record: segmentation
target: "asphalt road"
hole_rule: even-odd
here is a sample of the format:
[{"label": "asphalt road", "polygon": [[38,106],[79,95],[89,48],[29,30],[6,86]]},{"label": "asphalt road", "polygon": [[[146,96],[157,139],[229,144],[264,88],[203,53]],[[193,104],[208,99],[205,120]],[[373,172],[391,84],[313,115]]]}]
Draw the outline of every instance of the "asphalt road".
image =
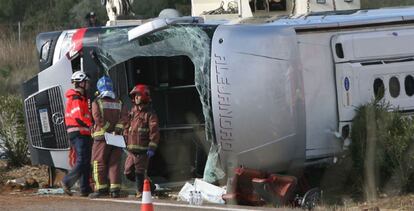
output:
[{"label": "asphalt road", "polygon": [[[62,211],[71,210],[92,211],[108,211],[140,210],[141,205],[140,201],[130,198],[112,199],[108,198],[100,199],[90,199],[77,196],[72,197],[61,195],[40,195],[28,194],[20,192],[15,194],[11,193],[0,192],[0,211],[16,210],[31,211],[49,211],[53,210]],[[271,211],[269,210],[283,211],[287,210],[304,211],[302,208],[291,209],[287,207],[281,208],[261,207],[241,206],[223,205],[203,204],[203,206],[190,206],[187,204],[171,200],[157,200],[153,201],[154,211],[186,211],[190,210],[235,211],[260,210]],[[394,197],[387,197],[376,202],[357,205],[331,206],[328,205],[316,207],[315,211],[336,210],[413,210],[414,204],[414,195],[409,195]]]},{"label": "asphalt road", "polygon": [[[100,211],[109,210],[113,211],[136,210],[140,210],[141,202],[137,200],[128,198],[114,199],[109,198],[97,199],[90,199],[76,196],[72,197],[54,195],[50,196],[38,195],[16,195],[8,194],[6,195],[0,195],[0,210],[21,210],[25,211],[40,210],[44,211],[55,210],[80,210],[91,211],[95,210]],[[259,210],[288,210],[285,208],[280,208],[278,209],[274,208],[256,207],[242,206],[224,205],[204,204],[201,206],[194,206],[179,202],[167,200],[154,200],[153,202],[154,210],[158,211],[201,210],[224,211],[236,211]],[[298,211],[302,209],[294,209]]]}]

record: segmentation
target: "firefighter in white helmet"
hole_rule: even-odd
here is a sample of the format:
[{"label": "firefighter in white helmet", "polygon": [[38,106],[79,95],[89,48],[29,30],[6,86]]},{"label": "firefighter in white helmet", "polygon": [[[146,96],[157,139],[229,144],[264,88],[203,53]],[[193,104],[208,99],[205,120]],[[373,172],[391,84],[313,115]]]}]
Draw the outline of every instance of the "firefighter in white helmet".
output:
[{"label": "firefighter in white helmet", "polygon": [[79,178],[80,182],[80,186],[81,196],[88,196],[91,191],[91,189],[89,181],[91,169],[90,161],[91,157],[91,135],[90,128],[92,124],[92,117],[88,107],[87,91],[89,88],[89,77],[84,71],[75,71],[71,77],[71,81],[74,86],[74,88],[68,90],[65,95],[67,99],[66,103],[65,118],[65,123],[67,128],[67,132],[70,140],[71,146],[74,150],[76,154],[76,161],[75,165],[69,173],[62,179],[62,185],[65,193],[72,196],[71,188]]}]

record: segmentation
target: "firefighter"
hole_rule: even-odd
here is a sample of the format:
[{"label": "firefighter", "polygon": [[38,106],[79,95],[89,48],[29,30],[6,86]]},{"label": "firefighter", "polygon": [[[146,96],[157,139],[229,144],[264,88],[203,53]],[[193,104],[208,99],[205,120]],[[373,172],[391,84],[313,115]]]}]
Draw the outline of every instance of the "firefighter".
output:
[{"label": "firefighter", "polygon": [[[111,198],[118,198],[120,195],[120,187],[121,183],[120,174],[120,163],[122,152],[121,148],[111,145],[106,144],[104,133],[113,133],[121,135],[127,119],[127,115],[125,109],[122,109],[122,102],[116,98],[113,88],[113,81],[107,76],[102,76],[97,83],[97,89],[99,94],[92,103],[92,113],[94,124],[92,131],[93,142],[92,153],[93,176],[95,183],[95,192],[89,195],[90,198],[95,198],[108,195],[108,187]],[[109,188],[108,185],[108,177],[109,179]]]},{"label": "firefighter", "polygon": [[142,196],[143,182],[145,178],[149,160],[154,155],[160,139],[159,126],[158,118],[151,106],[151,101],[149,88],[146,85],[138,84],[132,90],[130,94],[133,104],[133,106],[129,114],[129,121],[124,131],[124,134],[127,138],[127,145],[128,155],[125,162],[125,169],[124,173],[128,179],[136,182],[136,197],[141,198]]},{"label": "firefighter", "polygon": [[89,88],[89,78],[85,72],[81,71],[77,71],[72,74],[71,81],[74,86],[74,88],[68,90],[65,95],[67,99],[66,103],[65,118],[65,123],[67,128],[67,132],[70,140],[71,146],[76,151],[76,161],[75,165],[69,173],[62,179],[62,186],[66,194],[72,195],[71,188],[79,178],[80,182],[80,186],[81,196],[87,196],[92,192],[89,181],[91,170],[91,166],[90,162],[91,158],[91,135],[90,128],[92,124],[92,118],[88,106],[87,91]]},{"label": "firefighter", "polygon": [[97,27],[101,26],[101,25],[96,16],[95,12],[91,11],[93,12],[89,12],[85,17],[86,23],[87,21],[87,27]]}]

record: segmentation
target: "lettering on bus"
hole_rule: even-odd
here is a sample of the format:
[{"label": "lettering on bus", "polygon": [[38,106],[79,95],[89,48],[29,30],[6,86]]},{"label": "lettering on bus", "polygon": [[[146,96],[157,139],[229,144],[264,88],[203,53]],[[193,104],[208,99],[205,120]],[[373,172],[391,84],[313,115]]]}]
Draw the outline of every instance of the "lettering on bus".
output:
[{"label": "lettering on bus", "polygon": [[230,70],[226,61],[226,57],[215,54],[214,56],[215,66],[214,68],[216,72],[216,79],[218,106],[218,119],[219,117],[218,139],[222,146],[222,150],[228,151],[232,151],[233,131],[233,113],[231,105],[231,85],[230,80],[228,76]]}]

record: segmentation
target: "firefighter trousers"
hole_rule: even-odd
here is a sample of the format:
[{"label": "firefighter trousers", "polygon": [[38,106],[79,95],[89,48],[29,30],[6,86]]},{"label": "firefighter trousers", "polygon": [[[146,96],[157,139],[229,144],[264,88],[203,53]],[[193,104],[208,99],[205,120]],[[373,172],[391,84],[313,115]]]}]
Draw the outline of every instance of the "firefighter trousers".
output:
[{"label": "firefighter trousers", "polygon": [[126,159],[124,169],[124,173],[127,178],[132,181],[135,181],[136,178],[135,175],[140,174],[144,175],[148,167],[148,164],[149,160],[147,155],[145,154],[133,154],[132,152],[128,152],[128,155]]},{"label": "firefighter trousers", "polygon": [[70,140],[71,144],[74,148],[76,152],[76,161],[75,165],[67,175],[63,178],[63,182],[67,187],[71,188],[79,178],[80,182],[80,189],[82,193],[87,193],[91,192],[91,188],[89,184],[89,180],[91,169],[90,161],[91,159],[91,138],[88,136],[78,136]]},{"label": "firefighter trousers", "polygon": [[136,183],[137,192],[142,192],[143,186],[143,184],[145,176],[144,176],[148,167],[149,160],[147,155],[145,154],[147,153],[139,154],[135,154],[131,152],[128,152],[128,155],[125,162],[124,173],[127,178],[132,181],[135,181]]},{"label": "firefighter trousers", "polygon": [[93,144],[92,151],[93,176],[95,183],[95,191],[105,191],[109,190],[111,192],[119,191],[121,187],[120,166],[122,152],[121,148],[106,144],[105,140],[95,140]]}]

